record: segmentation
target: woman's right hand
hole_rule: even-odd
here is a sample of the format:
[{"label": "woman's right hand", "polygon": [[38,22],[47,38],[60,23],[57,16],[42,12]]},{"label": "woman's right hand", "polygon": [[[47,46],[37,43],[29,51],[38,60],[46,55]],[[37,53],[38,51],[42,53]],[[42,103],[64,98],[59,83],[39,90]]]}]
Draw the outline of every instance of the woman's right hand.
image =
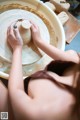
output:
[{"label": "woman's right hand", "polygon": [[13,51],[17,48],[22,48],[23,44],[23,41],[20,34],[18,29],[16,25],[16,28],[14,28],[15,23],[13,23],[8,27],[7,34],[7,40]]},{"label": "woman's right hand", "polygon": [[30,20],[31,26],[31,31],[32,39],[35,44],[38,44],[36,43],[42,40],[39,28],[36,24],[31,21]]}]

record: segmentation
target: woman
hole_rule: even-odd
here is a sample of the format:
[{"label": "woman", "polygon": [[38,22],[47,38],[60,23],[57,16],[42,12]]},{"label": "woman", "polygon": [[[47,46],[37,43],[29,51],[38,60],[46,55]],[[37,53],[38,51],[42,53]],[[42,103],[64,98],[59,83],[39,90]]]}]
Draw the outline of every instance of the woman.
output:
[{"label": "woman", "polygon": [[80,67],[80,63],[79,65],[80,60],[79,56],[76,52],[71,50],[65,52],[58,49],[42,40],[38,26],[37,26],[32,22],[31,21],[32,27],[31,25],[32,38],[35,45],[41,49],[47,54],[54,59],[45,69],[34,74],[30,76],[23,81],[22,68],[22,48],[23,42],[18,30],[18,29],[15,25],[15,29],[14,30],[14,25],[11,25],[8,29],[8,42],[12,48],[13,52],[12,64],[10,73],[8,87],[9,93],[9,97],[15,120],[80,120],[79,115],[79,109],[80,105],[79,101],[80,93]]}]

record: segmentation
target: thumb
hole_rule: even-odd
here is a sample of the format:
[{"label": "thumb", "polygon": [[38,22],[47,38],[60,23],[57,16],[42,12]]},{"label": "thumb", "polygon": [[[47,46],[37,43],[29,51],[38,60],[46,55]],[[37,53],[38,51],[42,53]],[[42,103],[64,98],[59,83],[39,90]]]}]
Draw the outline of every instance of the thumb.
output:
[{"label": "thumb", "polygon": [[19,30],[17,26],[15,26],[14,31],[13,29],[15,37],[17,38],[21,38],[21,36]]}]

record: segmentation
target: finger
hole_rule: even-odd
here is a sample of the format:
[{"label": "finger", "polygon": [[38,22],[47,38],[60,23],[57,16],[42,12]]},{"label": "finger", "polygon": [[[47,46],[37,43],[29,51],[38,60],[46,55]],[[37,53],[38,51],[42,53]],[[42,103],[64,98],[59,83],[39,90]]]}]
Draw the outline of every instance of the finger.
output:
[{"label": "finger", "polygon": [[34,25],[31,25],[31,29],[33,32],[35,28]]},{"label": "finger", "polygon": [[15,40],[15,36],[13,30],[13,25],[9,26],[7,34],[8,34],[8,38],[11,40]]},{"label": "finger", "polygon": [[31,19],[30,22],[34,28],[38,28],[38,27]]},{"label": "finger", "polygon": [[10,25],[7,30],[7,36],[9,36],[10,32]]},{"label": "finger", "polygon": [[14,31],[14,35],[17,36],[19,35],[19,31],[16,25],[13,30]]},{"label": "finger", "polygon": [[31,31],[34,32],[38,31],[39,29],[39,27],[37,25],[36,27],[33,25],[31,25]]},{"label": "finger", "polygon": [[16,26],[16,21],[14,22],[12,22],[10,26],[10,32],[13,36],[14,35],[14,31],[13,30],[14,26]]},{"label": "finger", "polygon": [[13,22],[9,25],[12,26],[16,25],[17,21],[17,20]]},{"label": "finger", "polygon": [[15,26],[14,22],[11,26],[10,32],[14,39],[15,39],[14,28],[14,24]]},{"label": "finger", "polygon": [[11,24],[10,26],[9,26],[7,31],[8,35],[11,34],[13,34],[13,29]]},{"label": "finger", "polygon": [[16,25],[16,21],[14,22],[12,22],[8,28],[7,31],[7,35],[8,35],[12,33],[12,29],[11,31],[12,27],[12,25],[13,27],[15,23]]},{"label": "finger", "polygon": [[13,35],[12,34],[11,26],[9,26],[7,32],[8,37]]},{"label": "finger", "polygon": [[17,39],[21,39],[21,36],[17,27],[15,30],[14,28],[14,34]]}]

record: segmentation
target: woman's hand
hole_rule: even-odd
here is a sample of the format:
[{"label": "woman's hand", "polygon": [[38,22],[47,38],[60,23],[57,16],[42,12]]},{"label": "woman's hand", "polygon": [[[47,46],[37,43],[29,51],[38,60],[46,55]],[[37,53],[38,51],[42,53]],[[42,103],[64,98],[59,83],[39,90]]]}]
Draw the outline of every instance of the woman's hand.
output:
[{"label": "woman's hand", "polygon": [[37,44],[37,42],[42,41],[42,39],[40,33],[39,27],[34,23],[31,21],[29,22],[32,24],[31,27],[31,31],[32,35],[31,33],[32,37],[32,38],[35,44]]},{"label": "woman's hand", "polygon": [[[22,38],[21,37],[18,29],[16,25],[15,24],[14,22],[12,25],[8,27],[7,34],[7,40],[13,51],[17,48],[20,47],[18,48],[22,48],[23,42]],[[15,26],[15,27],[14,28],[14,26]]]}]

